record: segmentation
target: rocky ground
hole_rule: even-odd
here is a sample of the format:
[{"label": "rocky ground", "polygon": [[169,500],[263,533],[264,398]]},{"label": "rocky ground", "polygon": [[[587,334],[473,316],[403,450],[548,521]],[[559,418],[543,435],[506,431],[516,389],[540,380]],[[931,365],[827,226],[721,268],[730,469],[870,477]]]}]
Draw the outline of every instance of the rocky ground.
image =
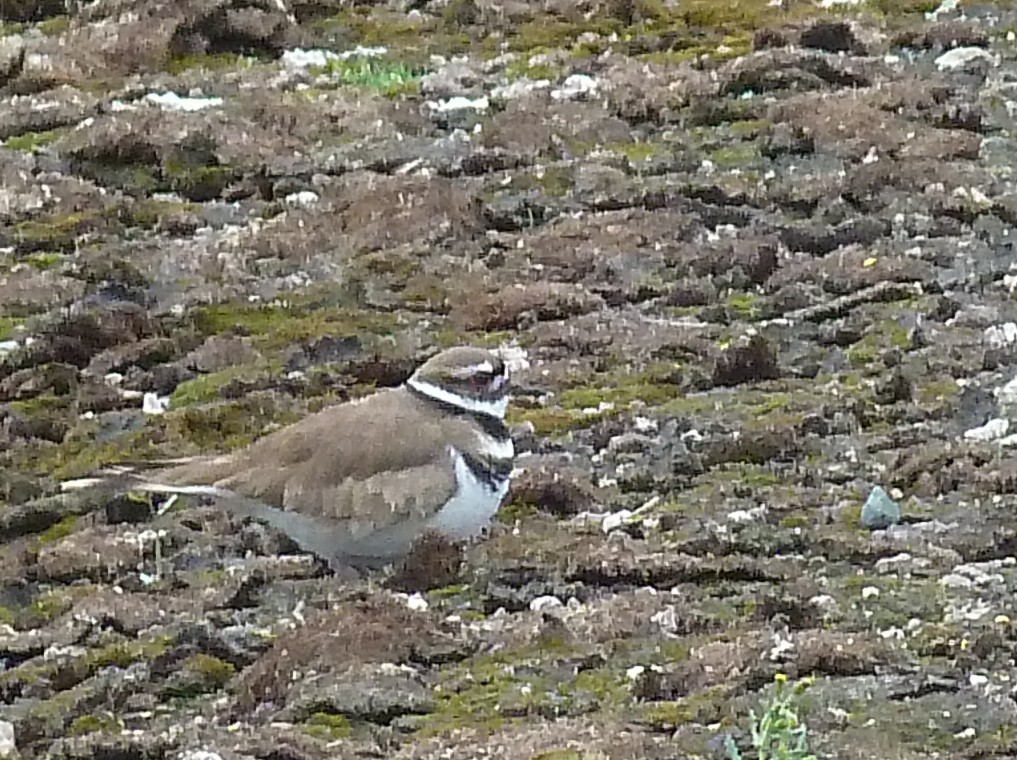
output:
[{"label": "rocky ground", "polygon": [[[0,0],[0,715],[24,758],[393,758],[722,758],[728,736],[750,757],[749,717],[780,675],[814,679],[799,704],[817,755],[844,758],[989,758],[1016,754],[1017,453],[1008,429],[1017,419],[1017,273],[1011,228],[1017,220],[1017,13],[1002,2],[949,8],[921,0],[873,0],[866,5],[717,0],[439,0],[380,4],[314,0],[96,0]],[[396,577],[343,586],[278,536],[198,503],[154,504],[131,497],[59,496],[57,482],[110,464],[232,448],[323,405],[399,382],[437,347],[463,342],[502,347],[518,366],[512,419],[523,469],[489,539],[469,548],[460,567],[436,551]],[[901,524],[872,530],[861,507],[877,484],[902,505]]]}]

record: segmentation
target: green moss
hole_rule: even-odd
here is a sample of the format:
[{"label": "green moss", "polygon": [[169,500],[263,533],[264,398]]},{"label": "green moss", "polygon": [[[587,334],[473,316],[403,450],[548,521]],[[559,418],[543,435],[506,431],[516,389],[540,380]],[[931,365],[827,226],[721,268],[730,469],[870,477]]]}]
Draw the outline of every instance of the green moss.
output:
[{"label": "green moss", "polygon": [[276,407],[273,399],[265,394],[251,394],[240,401],[213,405],[193,406],[167,413],[163,418],[167,433],[174,438],[179,439],[202,451],[227,451],[246,446],[257,438],[271,422],[286,424],[297,420],[300,416],[294,412],[281,413]]},{"label": "green moss", "polygon": [[744,168],[751,165],[760,159],[759,149],[753,142],[740,142],[721,147],[711,152],[708,157],[717,168],[724,169]]},{"label": "green moss", "polygon": [[48,444],[38,441],[18,452],[17,465],[26,472],[61,479],[81,477],[105,466],[128,460],[136,461],[168,455],[166,450],[156,448],[151,439],[152,429],[144,429],[120,436],[113,441],[98,443],[91,438],[69,437],[59,444]]},{"label": "green moss", "polygon": [[555,20],[547,17],[525,22],[510,31],[507,42],[510,50],[532,55],[538,52],[570,48],[579,36],[589,31],[605,36],[621,32],[624,26],[621,20],[601,16],[587,21],[572,22]]},{"label": "green moss", "polygon": [[558,81],[565,73],[565,69],[561,66],[549,64],[530,64],[531,56],[520,56],[517,60],[510,62],[505,69],[505,76],[511,81],[522,79]]},{"label": "green moss", "polygon": [[677,15],[682,19],[690,30],[698,28],[717,28],[741,30],[752,30],[782,21],[786,22],[797,17],[819,17],[825,14],[811,4],[800,6],[792,6],[788,9],[773,6],[769,0],[733,0],[729,2],[719,3],[714,0],[688,0],[679,7]]},{"label": "green moss", "polygon": [[759,489],[776,486],[780,483],[780,479],[768,465],[761,465],[739,462],[732,462],[711,470],[710,477],[718,481],[733,482],[745,487]]},{"label": "green moss", "polygon": [[533,756],[532,760],[584,760],[584,755],[574,750],[560,749],[562,750],[553,750]]},{"label": "green moss", "polygon": [[542,436],[551,436],[563,434],[570,430],[580,428],[595,423],[596,417],[592,415],[584,417],[578,414],[557,408],[549,407],[548,408],[518,409],[510,408],[506,417],[507,422],[512,425],[528,422],[532,424],[536,433]]},{"label": "green moss", "polygon": [[399,319],[395,315],[332,307],[312,308],[298,304],[283,306],[256,306],[223,304],[198,308],[192,314],[192,320],[196,329],[204,335],[213,335],[238,328],[253,337],[259,346],[267,348],[282,348],[303,341],[323,336],[361,336],[365,333],[390,335],[399,328]]},{"label": "green moss", "polygon": [[122,210],[120,217],[124,224],[137,227],[150,228],[156,226],[163,218],[176,214],[197,213],[201,208],[200,204],[178,201],[157,200],[150,198],[142,198],[136,203]]},{"label": "green moss", "polygon": [[10,408],[25,416],[32,417],[41,414],[65,411],[71,402],[65,395],[41,394],[32,398],[10,402]]},{"label": "green moss", "polygon": [[57,214],[52,216],[18,222],[13,227],[14,238],[18,246],[28,251],[49,250],[73,252],[77,245],[80,237],[96,228],[102,221],[100,212],[94,211]]},{"label": "green moss", "polygon": [[925,382],[918,386],[917,391],[917,396],[920,402],[924,404],[955,400],[960,396],[961,388],[953,378],[946,378],[936,379]]},{"label": "green moss", "polygon": [[563,390],[560,396],[560,404],[563,409],[570,410],[598,409],[601,404],[610,404],[618,408],[624,408],[636,401],[641,401],[650,406],[657,406],[678,398],[681,394],[681,387],[672,379],[676,368],[668,362],[657,365],[652,365],[638,372],[618,371],[605,373],[592,377],[585,386]]},{"label": "green moss", "polygon": [[537,506],[533,504],[510,502],[499,509],[497,516],[497,520],[502,523],[508,525],[513,525],[517,521],[532,517],[536,515],[538,511]]},{"label": "green moss", "polygon": [[366,46],[383,46],[393,49],[412,49],[420,44],[422,33],[434,25],[426,25],[409,18],[404,14],[366,7],[355,7],[351,10],[342,12],[333,17],[332,21],[346,28],[359,43]]},{"label": "green moss", "polygon": [[212,373],[206,374],[180,384],[173,392],[170,398],[170,405],[172,409],[177,409],[221,399],[221,391],[235,381],[253,380],[260,376],[264,376],[267,369],[261,366],[236,366]]},{"label": "green moss", "polygon": [[72,515],[64,518],[39,534],[36,540],[39,545],[43,545],[55,543],[69,536],[73,533],[79,522],[77,517]]},{"label": "green moss", "polygon": [[12,317],[0,316],[0,340],[7,340],[11,338],[17,328],[24,323],[24,318],[20,317]]},{"label": "green moss", "polygon": [[760,417],[772,414],[778,412],[784,412],[790,409],[794,403],[794,397],[789,393],[768,393],[757,403],[749,404],[753,407],[754,415]]},{"label": "green moss", "polygon": [[722,713],[721,707],[728,695],[724,687],[713,687],[678,700],[654,702],[648,704],[641,714],[641,720],[657,731],[672,731],[684,725],[691,724],[703,725],[718,722]]},{"label": "green moss", "polygon": [[55,129],[38,132],[29,132],[10,137],[5,140],[3,145],[10,149],[31,152],[36,152],[40,149],[52,143],[68,132],[68,129]]},{"label": "green moss", "polygon": [[635,141],[623,143],[607,143],[603,149],[624,155],[633,165],[648,161],[655,157],[671,155],[672,151],[669,146],[652,143]]},{"label": "green moss", "polygon": [[70,26],[70,17],[67,15],[56,15],[48,18],[38,23],[37,27],[44,35],[51,36],[56,36],[68,30]]},{"label": "green moss", "polygon": [[[585,713],[595,710],[618,711],[632,701],[627,680],[617,669],[574,669],[572,663],[586,658],[589,653],[575,648],[553,635],[545,635],[529,645],[478,656],[444,669],[439,673],[439,688],[434,692],[437,702],[434,713],[421,717],[419,735],[429,736],[472,727],[482,731],[496,729],[511,721],[533,715],[569,715]],[[570,670],[574,675],[562,676]]]},{"label": "green moss", "polygon": [[76,736],[93,733],[108,733],[117,734],[121,733],[124,727],[124,723],[110,712],[99,715],[93,714],[80,716],[73,720],[68,729],[70,734]]},{"label": "green moss", "polygon": [[676,65],[707,56],[716,61],[729,60],[747,54],[751,49],[751,33],[739,33],[719,37],[703,43],[700,35],[690,35],[670,49],[636,55],[637,60],[660,65]]},{"label": "green moss", "polygon": [[522,191],[539,190],[551,198],[558,198],[565,197],[573,187],[573,167],[562,164],[557,164],[544,167],[543,169],[520,172],[514,175],[510,186],[513,191]]},{"label": "green moss", "polygon": [[163,177],[167,181],[169,189],[195,201],[207,201],[218,197],[229,183],[239,176],[237,170],[229,166],[197,164],[167,160],[163,165]]},{"label": "green moss", "polygon": [[651,406],[655,406],[675,398],[681,393],[677,385],[646,383],[633,383],[619,387],[598,387],[569,389],[562,392],[560,402],[564,408],[577,410],[596,409],[603,403],[611,404],[617,407],[626,407],[634,401],[642,401]]},{"label": "green moss", "polygon": [[873,363],[878,357],[878,348],[875,344],[875,340],[870,336],[863,338],[859,341],[847,349],[846,354],[849,362],[853,367],[860,368],[865,367]]},{"label": "green moss", "polygon": [[75,600],[74,595],[64,591],[51,591],[40,595],[33,600],[26,610],[22,611],[18,616],[18,623],[20,628],[33,627],[50,622],[66,612],[73,606]]},{"label": "green moss", "polygon": [[35,253],[27,256],[22,260],[27,264],[40,271],[45,271],[56,268],[63,260],[63,255],[58,253]]},{"label": "green moss", "polygon": [[172,636],[162,635],[150,639],[134,640],[114,643],[98,649],[89,651],[85,656],[85,660],[91,668],[96,669],[112,666],[125,668],[136,662],[153,659],[165,653],[172,644]]},{"label": "green moss", "polygon": [[730,294],[727,299],[727,305],[737,316],[747,320],[754,320],[759,318],[761,312],[758,295],[747,292],[736,292]]},{"label": "green moss", "polygon": [[791,516],[785,517],[780,520],[780,527],[784,529],[801,529],[809,527],[810,523],[809,519],[805,516],[801,515],[793,515]]},{"label": "green moss", "polygon": [[767,130],[772,126],[772,122],[764,119],[746,119],[732,122],[728,125],[728,129],[733,136],[745,139],[750,139],[755,137]]},{"label": "green moss", "polygon": [[860,340],[847,349],[846,353],[852,365],[857,368],[865,367],[877,359],[883,351],[892,349],[905,350],[909,348],[910,342],[907,329],[903,326],[894,317],[888,317],[875,322]]},{"label": "green moss", "polygon": [[935,10],[940,4],[940,0],[868,0],[867,7],[887,17],[924,14]]},{"label": "green moss", "polygon": [[233,664],[219,658],[202,653],[198,653],[185,659],[182,663],[182,667],[200,675],[205,679],[207,683],[216,688],[221,688],[236,674],[236,669]]},{"label": "green moss", "polygon": [[303,731],[312,736],[328,741],[333,741],[348,738],[352,735],[352,728],[350,722],[345,716],[322,712],[315,712],[301,726]]}]

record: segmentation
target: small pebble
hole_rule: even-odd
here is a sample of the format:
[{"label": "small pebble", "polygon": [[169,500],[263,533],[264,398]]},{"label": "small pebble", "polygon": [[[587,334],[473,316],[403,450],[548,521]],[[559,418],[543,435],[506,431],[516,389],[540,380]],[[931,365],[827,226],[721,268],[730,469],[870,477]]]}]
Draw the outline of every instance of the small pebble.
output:
[{"label": "small pebble", "polygon": [[890,498],[881,486],[875,486],[872,490],[863,507],[861,515],[861,521],[864,526],[873,530],[884,529],[901,521],[901,510],[899,504]]}]

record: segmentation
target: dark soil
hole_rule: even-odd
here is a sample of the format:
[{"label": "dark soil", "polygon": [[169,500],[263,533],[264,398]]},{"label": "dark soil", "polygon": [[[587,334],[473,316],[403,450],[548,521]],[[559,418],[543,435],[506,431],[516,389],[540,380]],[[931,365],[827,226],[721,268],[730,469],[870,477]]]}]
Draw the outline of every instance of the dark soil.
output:
[{"label": "dark soil", "polygon": [[[1001,0],[934,14],[936,2],[873,0],[824,8],[798,0],[659,0],[356,2],[324,0],[98,0],[92,3],[0,0],[0,670],[0,713],[24,758],[163,760],[363,758],[723,758],[726,736],[747,749],[751,717],[778,677],[813,679],[798,705],[820,758],[999,758],[1016,756],[1017,437],[1015,224],[1017,220],[1017,13]],[[129,495],[59,494],[59,482],[113,464],[232,449],[325,405],[398,383],[437,348],[465,342],[504,349],[516,365],[512,423],[522,468],[490,537],[465,549],[428,544],[399,575],[344,583],[270,530],[193,501],[162,507]],[[877,484],[901,504],[903,522],[881,531],[862,526],[862,505]],[[360,46],[385,48],[376,60],[325,58]]]}]

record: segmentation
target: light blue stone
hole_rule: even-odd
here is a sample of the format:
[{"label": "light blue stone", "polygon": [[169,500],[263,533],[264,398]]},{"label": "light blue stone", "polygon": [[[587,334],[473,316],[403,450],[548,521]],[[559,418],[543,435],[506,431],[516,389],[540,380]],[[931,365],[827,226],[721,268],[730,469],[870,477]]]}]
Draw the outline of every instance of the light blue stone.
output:
[{"label": "light blue stone", "polygon": [[872,530],[884,529],[901,521],[901,509],[898,503],[889,497],[882,487],[874,486],[863,507],[861,515],[861,521],[864,526]]}]

